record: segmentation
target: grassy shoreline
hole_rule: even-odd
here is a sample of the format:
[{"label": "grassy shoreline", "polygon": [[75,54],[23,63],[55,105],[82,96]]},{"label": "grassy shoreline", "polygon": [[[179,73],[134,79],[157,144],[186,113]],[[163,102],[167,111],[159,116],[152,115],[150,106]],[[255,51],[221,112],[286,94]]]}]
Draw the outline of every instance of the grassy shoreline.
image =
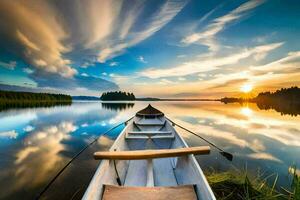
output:
[{"label": "grassy shoreline", "polygon": [[[280,191],[276,189],[277,179],[277,175],[273,174],[266,178],[261,178],[260,175],[256,175],[256,177],[251,177],[245,172],[240,172],[232,171],[222,172],[218,173],[214,171],[208,171],[205,173],[208,181],[215,195],[218,200],[266,200],[264,199],[273,200],[300,200],[300,180],[299,175],[296,174],[296,170],[295,166],[290,174],[292,177],[291,188],[289,189],[281,188]],[[268,179],[272,176],[274,180],[272,184],[268,184]]]}]

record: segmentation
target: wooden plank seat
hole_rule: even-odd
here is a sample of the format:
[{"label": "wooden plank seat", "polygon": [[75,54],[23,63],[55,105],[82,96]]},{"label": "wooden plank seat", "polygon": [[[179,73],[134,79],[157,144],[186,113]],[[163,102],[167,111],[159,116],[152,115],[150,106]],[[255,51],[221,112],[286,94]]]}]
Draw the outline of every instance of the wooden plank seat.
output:
[{"label": "wooden plank seat", "polygon": [[132,131],[128,132],[128,134],[135,135],[143,135],[147,136],[151,135],[149,136],[160,135],[172,135],[172,132],[170,131]]},{"label": "wooden plank seat", "polygon": [[164,126],[166,122],[166,120],[162,120],[164,121],[158,119],[152,120],[146,119],[148,120],[142,119],[138,121],[135,121],[136,126],[137,125],[144,126]]},{"label": "wooden plank seat", "polygon": [[104,190],[102,199],[105,200],[135,200],[139,199],[146,200],[166,200],[170,199],[175,200],[197,200],[197,196],[193,185],[172,186],[170,187],[133,187],[108,185],[104,185]]},{"label": "wooden plank seat", "polygon": [[176,157],[183,156],[191,154],[199,155],[208,154],[210,153],[210,147],[208,146],[201,146],[199,147],[190,147],[186,148],[170,149],[150,150],[144,150],[124,151],[111,151],[95,152],[94,155],[94,159],[99,159],[118,160],[135,160],[146,159],[159,158],[172,157]]},{"label": "wooden plank seat", "polygon": [[127,134],[125,138],[126,139],[149,139],[149,137],[152,139],[174,139],[175,137],[175,135],[174,134],[170,135],[153,135],[155,136],[147,135],[131,135]]}]

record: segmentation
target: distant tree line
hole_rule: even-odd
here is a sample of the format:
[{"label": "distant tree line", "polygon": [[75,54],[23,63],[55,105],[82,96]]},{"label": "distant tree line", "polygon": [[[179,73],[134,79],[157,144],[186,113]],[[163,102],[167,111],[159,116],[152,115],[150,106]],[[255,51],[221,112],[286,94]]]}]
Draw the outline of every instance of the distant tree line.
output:
[{"label": "distant tree line", "polygon": [[253,101],[258,102],[264,103],[278,102],[282,101],[283,102],[281,103],[286,102],[300,103],[300,88],[296,87],[292,87],[290,88],[282,88],[272,93],[273,92],[265,92],[259,93],[257,97],[253,98]]},{"label": "distant tree line", "polygon": [[228,97],[224,97],[220,99],[220,101],[226,104],[229,103],[233,103],[237,102],[241,103],[246,101],[247,100],[242,98]]},{"label": "distant tree line", "polygon": [[120,100],[125,101],[131,101],[135,100],[135,97],[133,93],[129,93],[120,91],[115,91],[113,92],[108,92],[102,93],[101,97],[99,98],[103,101],[116,101]]},{"label": "distant tree line", "polygon": [[23,108],[44,107],[48,107],[60,105],[64,106],[67,105],[71,105],[72,103],[72,97],[68,95],[61,94],[39,93],[25,92],[5,91],[1,91],[0,89],[0,111],[9,109],[14,108]]},{"label": "distant tree line", "polygon": [[265,92],[259,93],[256,97],[247,99],[243,98],[238,98],[226,97],[221,99],[221,102],[226,103],[224,104],[237,102],[242,104],[243,103],[251,102],[256,103],[259,108],[264,110],[273,109],[282,114],[288,114],[294,116],[300,115],[300,88],[296,87],[286,88],[281,88],[281,89],[274,92]]},{"label": "distant tree line", "polygon": [[274,92],[263,92],[259,93],[256,97],[252,98],[243,98],[225,97],[220,100],[225,103],[241,102],[246,102],[265,103],[285,102],[296,103],[296,104],[300,103],[300,87],[299,89],[296,85],[295,87],[287,88],[281,88],[281,89]]},{"label": "distant tree line", "polygon": [[60,94],[40,93],[25,92],[5,91],[1,91],[0,89],[0,102],[11,102],[15,101],[24,102],[28,101],[29,102],[72,102],[72,97],[69,95]]}]

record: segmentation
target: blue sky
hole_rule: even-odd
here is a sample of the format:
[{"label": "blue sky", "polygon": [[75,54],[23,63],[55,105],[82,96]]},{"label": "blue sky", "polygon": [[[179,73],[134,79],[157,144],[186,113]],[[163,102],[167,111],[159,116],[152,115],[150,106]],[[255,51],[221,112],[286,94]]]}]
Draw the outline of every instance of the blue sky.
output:
[{"label": "blue sky", "polygon": [[51,90],[76,95],[99,95],[102,91],[113,90],[123,90],[133,92],[138,96],[188,98],[234,96],[240,94],[245,85],[253,88],[252,93],[297,85],[299,86],[300,78],[299,64],[300,60],[300,3],[296,0],[266,0],[236,1],[172,0],[167,1],[157,0],[146,1],[140,0],[119,0],[57,1],[16,1],[0,1],[0,84],[36,88],[40,90]]}]

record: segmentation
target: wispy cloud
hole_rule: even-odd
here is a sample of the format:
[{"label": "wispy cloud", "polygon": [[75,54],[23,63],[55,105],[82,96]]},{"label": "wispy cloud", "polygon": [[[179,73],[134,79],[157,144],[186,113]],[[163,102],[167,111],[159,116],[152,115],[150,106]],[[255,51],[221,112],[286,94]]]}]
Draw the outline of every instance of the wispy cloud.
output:
[{"label": "wispy cloud", "polygon": [[131,80],[135,79],[135,76],[129,76],[121,75],[112,73],[110,74],[109,75],[109,76],[112,80],[118,84],[128,84],[130,81]]},{"label": "wispy cloud", "polygon": [[[100,1],[93,0],[86,2],[80,2],[80,6],[82,6],[84,10],[81,17],[79,18],[79,22],[81,26],[81,30],[83,34],[86,38],[85,38],[85,46],[89,48],[96,45],[100,42],[104,40],[112,34],[114,30],[114,25],[117,21],[121,10],[123,1],[116,1],[112,0]],[[88,27],[88,31],[84,29]]]},{"label": "wispy cloud", "polygon": [[118,66],[120,64],[117,62],[113,62],[109,63],[109,66],[113,67],[114,66]]},{"label": "wispy cloud", "polygon": [[0,138],[4,138],[15,139],[17,138],[18,134],[15,130],[10,130],[12,131],[0,132]]},{"label": "wispy cloud", "polygon": [[63,53],[70,51],[70,48],[66,46],[61,41],[68,36],[62,25],[58,22],[57,18],[48,16],[58,16],[56,11],[45,1],[38,2],[30,1],[25,2],[19,1],[0,1],[0,17],[6,20],[1,20],[0,25],[7,28],[1,30],[4,34],[8,36],[7,40],[14,44],[18,44],[20,46],[15,52],[15,49],[10,49],[39,70],[42,70],[47,72],[60,74],[62,76],[67,77],[71,77],[78,72],[70,66],[71,61],[63,57]]},{"label": "wispy cloud", "polygon": [[119,38],[121,39],[125,39],[128,35],[131,30],[137,21],[138,20],[138,16],[140,15],[144,8],[144,1],[136,1],[135,3],[131,5],[131,9],[126,10],[125,14],[124,12],[124,17],[122,21],[122,23],[120,23]]},{"label": "wispy cloud", "polygon": [[[188,44],[195,43],[199,43],[208,47],[210,51],[215,51],[219,50],[219,45],[217,41],[216,40],[215,36],[223,30],[225,29],[225,27],[231,23],[240,19],[249,11],[264,3],[264,1],[262,0],[251,0],[241,5],[227,14],[223,16],[219,17],[215,19],[202,30],[203,31],[193,33],[183,38],[181,42]],[[200,21],[207,18],[206,14]],[[211,16],[211,12],[207,13]]]},{"label": "wispy cloud", "polygon": [[81,73],[81,76],[88,77],[90,76],[86,73]]},{"label": "wispy cloud", "polygon": [[87,91],[91,92],[110,90],[114,90],[120,88],[116,84],[112,82],[99,77],[88,75],[90,74],[84,73],[76,75],[71,79],[62,77],[56,74],[39,73],[39,75],[35,72],[28,75],[30,78],[36,82],[39,88],[60,90],[64,90],[71,94],[75,94],[77,92],[73,91],[77,88],[82,88]]},{"label": "wispy cloud", "polygon": [[147,62],[143,56],[139,56],[138,58],[138,62],[139,61],[143,63],[147,63]]},{"label": "wispy cloud", "polygon": [[[126,49],[130,47],[139,43],[147,38],[148,38],[158,31],[174,18],[182,9],[185,5],[187,1],[168,0],[154,13],[152,15],[147,21],[145,27],[141,30],[137,31],[127,32],[127,34],[121,34],[122,40],[114,40],[104,48],[101,48],[98,58],[98,62],[104,62],[109,59],[121,53]],[[130,17],[134,20],[138,18],[135,17]],[[133,22],[129,23],[133,25]],[[136,13],[139,14],[139,12]]]},{"label": "wispy cloud", "polygon": [[[290,52],[285,56],[269,62],[263,65],[251,66],[243,68],[237,67],[233,69],[234,65],[230,65],[230,69],[226,70],[220,70],[216,73],[208,73],[208,75],[201,73],[201,80],[192,80],[187,76],[185,81],[177,85],[175,82],[169,83],[165,81],[164,84],[159,84],[162,79],[154,79],[158,81],[149,80],[153,86],[157,85],[156,90],[142,86],[137,85],[136,91],[143,93],[151,93],[157,96],[165,95],[165,91],[168,91],[168,95],[170,96],[178,94],[193,94],[188,96],[193,97],[208,97],[212,98],[228,96],[240,96],[240,87],[244,84],[252,84],[254,89],[253,94],[254,95],[259,92],[277,89],[281,87],[289,87],[292,85],[300,85],[300,69],[297,67],[300,63],[300,52]],[[236,66],[240,66],[238,63]]]},{"label": "wispy cloud", "polygon": [[28,125],[24,128],[22,129],[26,132],[30,132],[34,130],[36,128],[30,125]]},{"label": "wispy cloud", "polygon": [[25,68],[23,68],[23,72],[28,73],[26,74],[30,74],[34,72],[33,70],[27,67]]},{"label": "wispy cloud", "polygon": [[152,78],[171,77],[184,76],[197,73],[206,72],[218,69],[220,67],[227,65],[234,64],[238,63],[241,59],[247,58],[251,56],[261,55],[265,55],[269,52],[281,46],[284,43],[274,43],[254,47],[253,48],[245,49],[237,53],[228,56],[216,58],[217,57],[210,57],[206,59],[201,59],[183,63],[177,66],[165,69],[148,69],[139,73],[142,76]]},{"label": "wispy cloud", "polygon": [[[122,53],[128,48],[133,46],[148,38],[158,31],[174,18],[181,10],[185,5],[187,1],[170,0],[160,3],[155,12],[145,15],[142,20],[139,16],[148,2],[136,0],[131,1],[131,5],[129,7],[124,0],[104,0],[106,1],[92,0],[87,2],[77,1],[67,7],[64,3],[48,1],[37,2],[29,0],[29,2],[15,1],[0,1],[0,17],[6,20],[1,20],[0,26],[6,28],[0,30],[5,37],[4,39],[17,46],[17,50],[14,46],[9,46],[9,50],[14,51],[17,55],[21,57],[37,71],[41,71],[54,74],[58,74],[64,77],[71,78],[79,72],[75,69],[72,55],[77,51],[81,51],[81,57],[87,59],[89,64],[86,62],[80,66],[85,67],[91,64],[89,60],[104,62]],[[14,65],[4,65],[8,68],[12,69]],[[81,60],[77,56],[75,60]]]},{"label": "wispy cloud", "polygon": [[10,70],[14,70],[17,64],[17,62],[15,61],[11,61],[7,63],[5,62],[1,62],[0,60],[0,66]]},{"label": "wispy cloud", "polygon": [[300,51],[296,51],[294,52],[289,52],[287,56],[269,63],[264,65],[256,66],[251,67],[251,69],[259,72],[281,72],[297,69],[300,71],[299,67],[300,61]]},{"label": "wispy cloud", "polygon": [[162,79],[157,83],[163,85],[175,84],[175,82],[167,79]]},{"label": "wispy cloud", "polygon": [[182,54],[181,54],[176,57],[178,58],[184,58],[188,55]]}]

